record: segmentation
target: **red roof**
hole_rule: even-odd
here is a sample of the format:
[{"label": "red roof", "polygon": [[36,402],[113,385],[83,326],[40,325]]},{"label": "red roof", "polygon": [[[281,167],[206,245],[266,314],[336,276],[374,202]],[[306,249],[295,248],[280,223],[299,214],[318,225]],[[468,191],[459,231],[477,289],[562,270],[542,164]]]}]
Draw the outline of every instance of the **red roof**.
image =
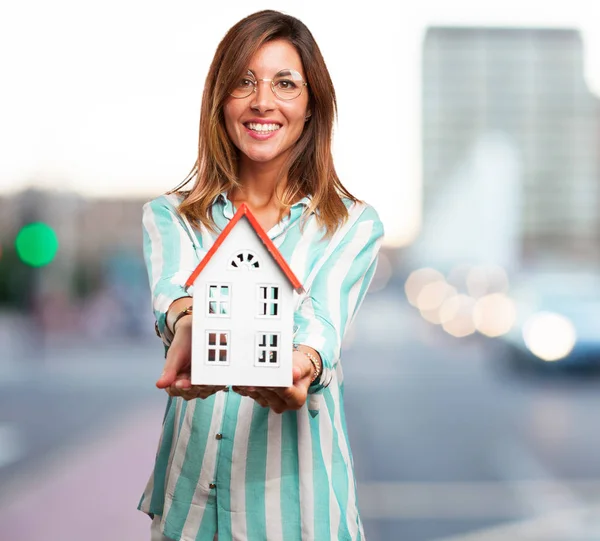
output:
[{"label": "red roof", "polygon": [[270,239],[251,212],[246,204],[242,203],[234,216],[223,230],[194,271],[187,280],[185,286],[187,288],[191,286],[202,271],[219,248],[225,239],[240,220],[242,216],[246,217],[256,233],[294,288],[300,292],[303,291],[302,285],[293,272],[279,251]]}]

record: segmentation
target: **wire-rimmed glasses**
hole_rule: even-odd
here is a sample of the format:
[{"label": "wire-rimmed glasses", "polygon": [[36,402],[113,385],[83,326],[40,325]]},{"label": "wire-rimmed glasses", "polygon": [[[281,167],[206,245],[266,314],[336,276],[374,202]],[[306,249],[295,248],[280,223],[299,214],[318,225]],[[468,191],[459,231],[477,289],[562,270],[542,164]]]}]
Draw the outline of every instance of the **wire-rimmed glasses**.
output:
[{"label": "wire-rimmed glasses", "polygon": [[283,69],[276,73],[272,79],[262,78],[256,78],[250,70],[238,80],[234,87],[230,92],[230,95],[235,98],[245,98],[257,91],[257,86],[260,81],[270,82],[271,89],[278,98],[284,100],[291,100],[298,97],[302,94],[304,87],[309,86],[297,71],[290,69]]}]

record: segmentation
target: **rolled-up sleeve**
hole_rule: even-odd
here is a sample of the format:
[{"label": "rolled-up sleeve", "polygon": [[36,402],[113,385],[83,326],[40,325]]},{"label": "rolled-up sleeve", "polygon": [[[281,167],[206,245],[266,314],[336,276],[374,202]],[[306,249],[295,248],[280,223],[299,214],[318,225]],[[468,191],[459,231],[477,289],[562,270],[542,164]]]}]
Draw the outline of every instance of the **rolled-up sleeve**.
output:
[{"label": "rolled-up sleeve", "polygon": [[152,305],[161,337],[165,339],[164,333],[166,313],[172,302],[177,299],[188,296],[193,296],[193,288],[185,289],[185,283],[198,264],[200,258],[196,248],[196,244],[185,227],[177,211],[178,198],[174,195],[162,196],[147,203],[143,207],[142,223],[143,227],[143,252],[147,270],[152,297]]},{"label": "rolled-up sleeve", "polygon": [[319,352],[323,363],[323,371],[321,377],[310,386],[309,393],[320,393],[330,382],[340,357],[342,340],[345,333],[360,307],[375,272],[378,254],[384,233],[383,226],[376,211],[371,207],[367,207],[357,222],[352,227],[318,272],[307,296],[295,312],[295,324],[297,328],[294,341],[308,346]]}]

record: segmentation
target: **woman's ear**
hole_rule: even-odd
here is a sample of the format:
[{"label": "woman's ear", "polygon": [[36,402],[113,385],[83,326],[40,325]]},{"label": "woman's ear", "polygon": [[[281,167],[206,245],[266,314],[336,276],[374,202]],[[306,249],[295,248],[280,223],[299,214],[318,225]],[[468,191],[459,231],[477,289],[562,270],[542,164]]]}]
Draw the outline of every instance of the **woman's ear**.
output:
[{"label": "woman's ear", "polygon": [[306,115],[304,120],[306,121],[304,122],[308,121],[312,114],[309,110]]}]

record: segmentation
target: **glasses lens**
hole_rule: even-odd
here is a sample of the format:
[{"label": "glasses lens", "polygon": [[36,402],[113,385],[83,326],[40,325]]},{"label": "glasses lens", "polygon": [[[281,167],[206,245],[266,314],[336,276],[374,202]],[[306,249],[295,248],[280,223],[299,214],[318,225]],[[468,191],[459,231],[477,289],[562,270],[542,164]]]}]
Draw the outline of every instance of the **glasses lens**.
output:
[{"label": "glasses lens", "polygon": [[275,75],[272,82],[274,91],[277,96],[282,99],[287,100],[297,98],[301,93],[304,85],[304,81],[301,75],[296,71],[287,69],[279,72]]},{"label": "glasses lens", "polygon": [[254,87],[256,83],[252,77],[246,75],[239,78],[234,86],[230,92],[230,95],[237,98],[243,98],[249,96],[253,91]]}]

